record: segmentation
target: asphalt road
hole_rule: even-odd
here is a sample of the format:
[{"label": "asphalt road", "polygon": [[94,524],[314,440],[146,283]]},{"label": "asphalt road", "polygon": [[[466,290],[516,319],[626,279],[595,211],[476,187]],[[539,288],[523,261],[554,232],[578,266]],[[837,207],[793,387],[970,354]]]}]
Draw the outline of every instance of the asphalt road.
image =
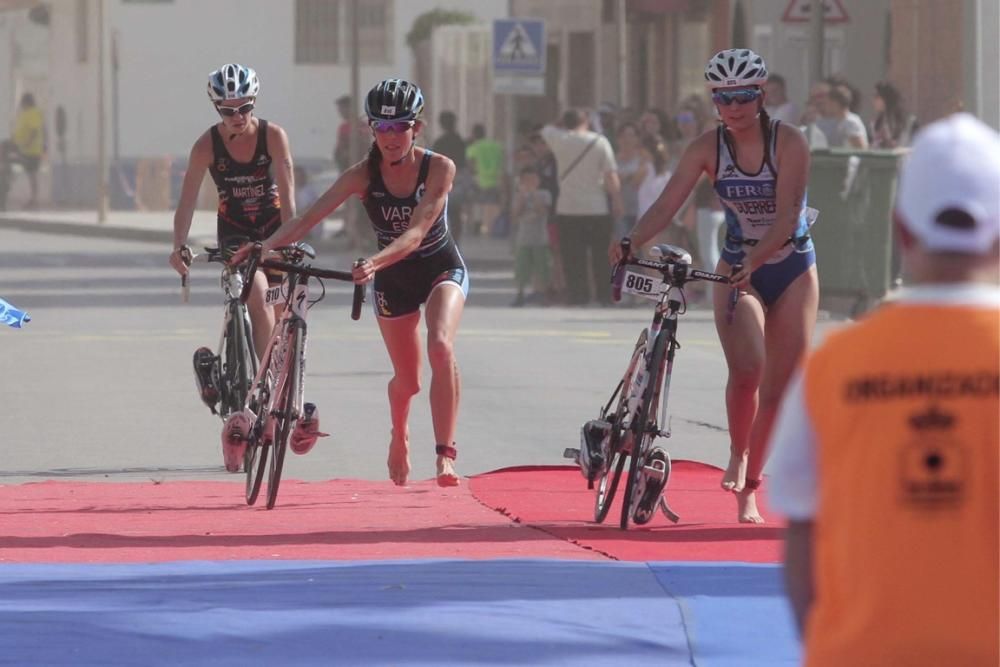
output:
[{"label": "asphalt road", "polygon": [[[178,278],[166,264],[167,247],[143,242],[66,236],[0,229],[0,296],[30,312],[33,319],[23,330],[0,328],[0,430],[3,455],[0,484],[68,478],[95,480],[237,479],[222,470],[220,422],[197,399],[190,356],[201,344],[217,349],[222,307],[217,268],[197,264],[188,305],[181,303]],[[622,374],[636,336],[651,318],[651,307],[581,308],[509,308],[514,293],[512,269],[494,263],[478,268],[471,260],[472,288],[456,347],[464,383],[458,433],[459,471],[467,475],[519,464],[563,464],[562,451],[578,444],[580,424],[595,416]],[[369,308],[358,323],[348,319],[350,285],[328,282],[328,297],[310,312],[306,396],[320,407],[322,429],[333,434],[306,456],[286,459],[286,478],[317,480],[336,478],[384,479],[389,427],[386,388],[392,370]],[[729,450],[724,405],[725,365],[708,310],[692,309],[682,317],[671,397],[672,437],[667,444],[674,457],[723,464]],[[428,406],[429,369],[424,366],[424,389],[415,400],[410,421],[414,480],[433,476],[433,439]],[[323,265],[347,267],[348,256],[320,256]],[[821,317],[819,333],[837,324]]]}]

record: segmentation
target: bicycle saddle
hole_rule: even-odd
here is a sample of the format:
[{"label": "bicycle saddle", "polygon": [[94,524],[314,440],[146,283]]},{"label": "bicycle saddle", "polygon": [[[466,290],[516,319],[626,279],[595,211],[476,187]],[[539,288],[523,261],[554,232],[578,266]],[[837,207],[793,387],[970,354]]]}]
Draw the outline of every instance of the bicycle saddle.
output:
[{"label": "bicycle saddle", "polygon": [[671,262],[678,264],[689,265],[692,263],[692,256],[688,251],[678,246],[667,244],[658,244],[649,249],[650,254],[653,258]]}]

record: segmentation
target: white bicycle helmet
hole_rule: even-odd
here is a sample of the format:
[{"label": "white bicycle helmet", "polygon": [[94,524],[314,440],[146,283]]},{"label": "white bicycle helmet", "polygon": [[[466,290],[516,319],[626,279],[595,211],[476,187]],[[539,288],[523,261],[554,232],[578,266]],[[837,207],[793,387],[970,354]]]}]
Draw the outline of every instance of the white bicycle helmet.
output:
[{"label": "white bicycle helmet", "polygon": [[239,64],[232,63],[224,65],[209,75],[207,91],[212,102],[217,104],[221,101],[245,98],[253,98],[258,95],[260,86],[258,76],[254,69]]},{"label": "white bicycle helmet", "polygon": [[748,49],[728,49],[719,52],[711,58],[705,69],[704,75],[707,85],[711,88],[735,86],[761,86],[768,80],[768,74],[765,63],[761,56]]}]

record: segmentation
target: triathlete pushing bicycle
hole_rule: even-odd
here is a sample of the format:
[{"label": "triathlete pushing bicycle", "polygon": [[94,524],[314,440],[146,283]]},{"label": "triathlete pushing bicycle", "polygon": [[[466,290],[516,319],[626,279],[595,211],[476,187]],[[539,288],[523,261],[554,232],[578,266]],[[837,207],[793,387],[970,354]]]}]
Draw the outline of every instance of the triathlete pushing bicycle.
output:
[{"label": "triathlete pushing bicycle", "polygon": [[[763,58],[748,49],[728,49],[715,54],[705,69],[705,78],[722,123],[699,137],[688,146],[666,188],[629,234],[633,248],[641,248],[669,224],[704,172],[711,178],[726,215],[726,244],[715,273],[730,274],[733,288],[716,284],[713,289],[715,321],[729,369],[726,398],[730,439],[730,460],[720,485],[736,494],[739,522],[762,523],[754,495],[761,482],[767,439],[782,394],[791,374],[808,350],[818,308],[818,281],[813,245],[808,232],[812,213],[806,206],[806,186],[809,169],[809,148],[804,136],[795,128],[769,118],[764,108],[767,71]],[[622,254],[620,242],[614,241],[608,251],[613,264],[617,264]]]},{"label": "triathlete pushing bicycle", "polygon": [[[468,271],[448,228],[446,203],[456,170],[451,159],[414,145],[422,126],[423,95],[415,84],[399,79],[386,79],[371,89],[366,98],[365,109],[374,138],[367,157],[344,172],[307,212],[265,240],[263,251],[293,243],[353,195],[362,199],[377,238],[379,250],[354,268],[355,282],[363,284],[373,280],[373,306],[395,373],[388,387],[392,431],[387,464],[391,480],[399,486],[406,484],[410,472],[408,417],[412,399],[419,389],[421,360],[420,307],[424,305],[427,328],[427,354],[432,370],[430,399],[437,458],[437,484],[454,487],[460,480],[452,465],[457,453],[454,443],[459,399],[460,380],[453,347],[468,290]],[[239,261],[249,250],[238,252],[233,261]]]}]

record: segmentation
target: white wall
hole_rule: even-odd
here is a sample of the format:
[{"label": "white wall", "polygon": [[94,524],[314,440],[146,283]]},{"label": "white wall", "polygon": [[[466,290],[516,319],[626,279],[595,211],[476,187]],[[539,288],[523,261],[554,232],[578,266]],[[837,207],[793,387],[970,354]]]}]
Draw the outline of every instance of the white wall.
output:
[{"label": "white wall", "polygon": [[[169,3],[124,3],[120,0],[106,0],[108,32],[118,30],[120,49],[120,145],[123,158],[165,155],[185,156],[198,135],[218,119],[205,94],[208,73],[225,62],[242,62],[253,66],[260,75],[262,88],[258,103],[259,114],[282,125],[288,131],[294,156],[330,159],[338,121],[333,100],[350,91],[350,68],[346,65],[294,65],[294,3],[290,0],[175,0]],[[96,155],[96,20],[91,23],[91,54],[87,64],[76,63],[75,2],[61,2],[53,5],[50,69],[51,103],[66,105],[68,116],[68,153],[71,161],[92,161]],[[460,9],[486,19],[506,13],[507,0],[397,0],[394,9],[393,65],[361,67],[361,86],[363,93],[378,80],[389,76],[410,76],[413,70],[412,54],[404,39],[417,15],[434,8]],[[111,143],[110,76],[107,82],[108,147]]]}]

